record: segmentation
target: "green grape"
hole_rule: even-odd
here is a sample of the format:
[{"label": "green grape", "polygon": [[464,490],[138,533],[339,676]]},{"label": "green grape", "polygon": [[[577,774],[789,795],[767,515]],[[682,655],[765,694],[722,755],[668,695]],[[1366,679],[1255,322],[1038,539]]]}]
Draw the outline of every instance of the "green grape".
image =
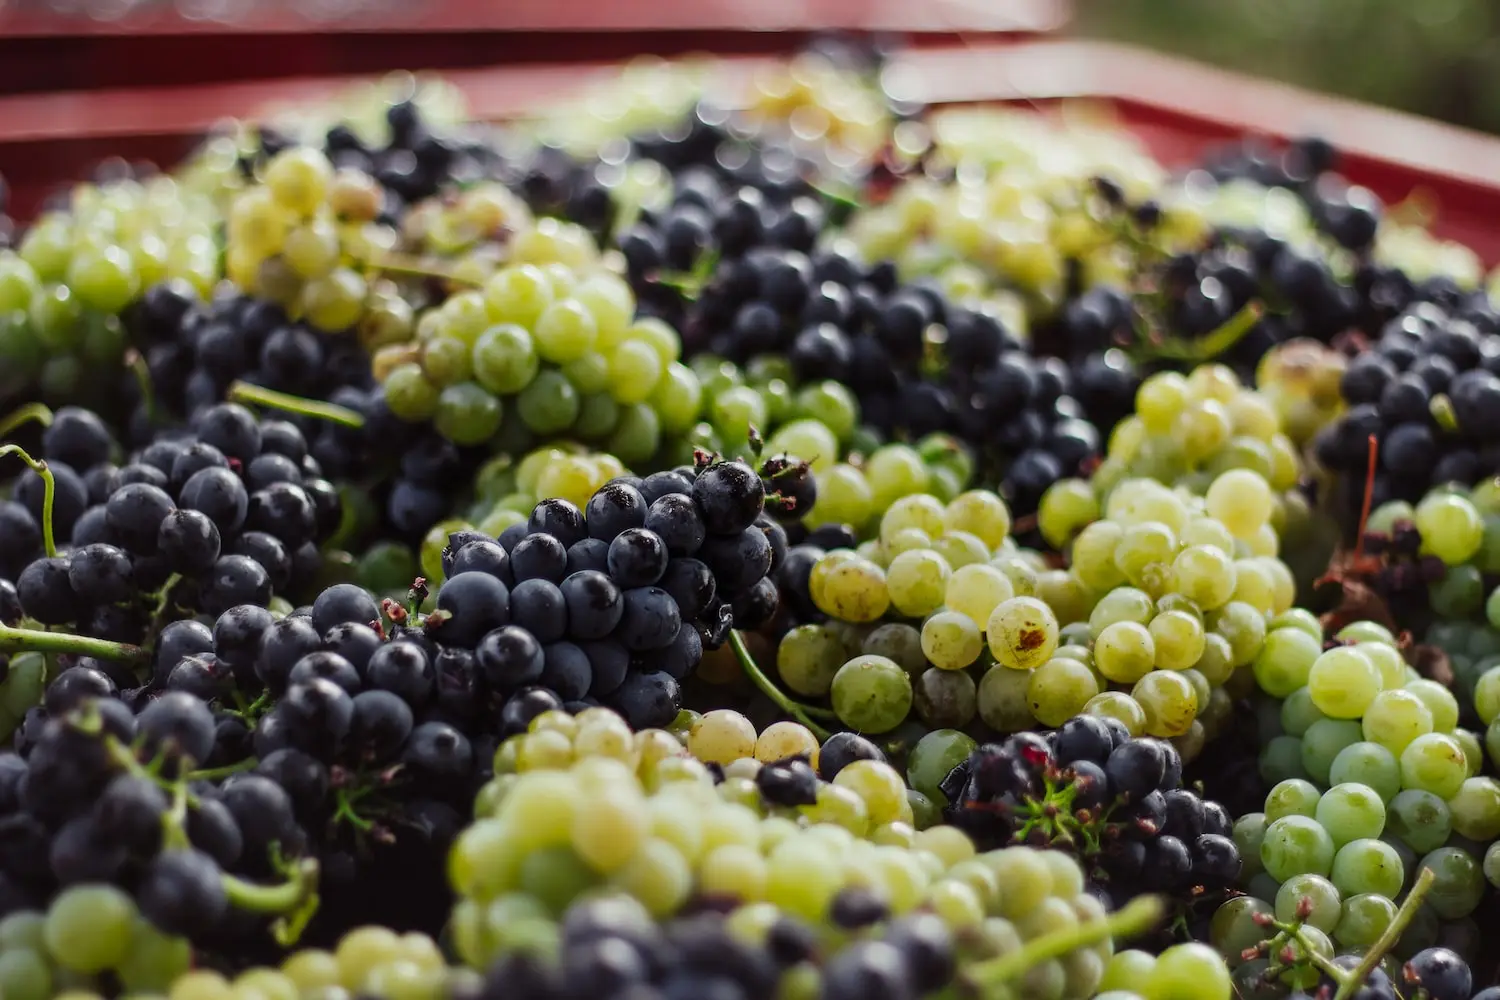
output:
[{"label": "green grape", "polygon": [[1343,902],[1341,917],[1333,933],[1334,940],[1344,948],[1366,950],[1376,943],[1395,917],[1396,905],[1386,897],[1370,893],[1347,897]]},{"label": "green grape", "polygon": [[574,299],[565,299],[547,306],[536,320],[533,329],[537,352],[544,360],[562,364],[583,358],[595,349],[598,339],[598,326],[591,311],[582,303]]},{"label": "green grape", "polygon": [[650,405],[659,415],[663,433],[670,435],[681,434],[693,426],[700,408],[703,396],[702,388],[695,373],[686,366],[675,361],[667,365],[649,400]]},{"label": "green grape", "polygon": [[1149,624],[1149,631],[1154,644],[1156,665],[1164,669],[1181,670],[1191,668],[1202,658],[1205,648],[1205,633],[1200,619],[1186,611],[1178,610],[1169,610],[1156,615]]},{"label": "green grape", "polygon": [[1309,776],[1303,762],[1303,742],[1300,738],[1284,735],[1280,735],[1270,739],[1261,750],[1258,761],[1258,770],[1263,780],[1272,784],[1292,778],[1305,779]]},{"label": "green grape", "polygon": [[1415,738],[1404,748],[1399,756],[1404,787],[1429,791],[1446,801],[1457,794],[1468,775],[1467,759],[1460,744],[1448,734],[1428,733]]},{"label": "green grape", "polygon": [[987,565],[990,558],[990,551],[978,537],[970,533],[950,528],[946,533],[932,541],[931,549],[944,558],[954,570],[972,565]]},{"label": "green grape", "polygon": [[1418,789],[1404,789],[1393,798],[1387,807],[1387,829],[1418,853],[1431,851],[1445,844],[1452,829],[1450,812],[1446,802],[1430,792]]},{"label": "green grape", "polygon": [[1148,735],[1164,738],[1181,736],[1188,732],[1198,712],[1199,700],[1198,693],[1184,674],[1172,671],[1152,671],[1136,682],[1131,691],[1131,696],[1145,711],[1145,731]]},{"label": "green grape", "polygon": [[439,395],[433,421],[436,428],[443,436],[459,445],[477,445],[490,439],[499,428],[503,414],[500,400],[476,382],[464,382],[444,388]]},{"label": "green grape", "polygon": [[1459,920],[1471,914],[1478,905],[1484,893],[1485,881],[1480,863],[1467,851],[1458,847],[1439,847],[1425,855],[1420,861],[1419,870],[1426,869],[1434,872],[1434,881],[1424,901],[1443,920]]},{"label": "green grape", "polygon": [[823,380],[803,387],[795,396],[795,409],[803,416],[821,423],[830,430],[839,441],[847,441],[852,434],[858,421],[859,413],[858,401],[847,387],[835,381]]},{"label": "green grape", "polygon": [[1008,577],[994,566],[985,564],[971,564],[956,567],[945,588],[944,603],[949,610],[965,615],[975,622],[987,622],[991,613],[998,604],[1016,595]]},{"label": "green grape", "polygon": [[54,995],[53,974],[45,958],[34,949],[10,949],[0,955],[0,990],[4,990],[4,996],[16,1000],[49,1000]]},{"label": "green grape", "polygon": [[872,562],[856,557],[835,562],[826,557],[815,566],[809,582],[812,599],[821,611],[839,620],[854,622],[873,622],[883,616],[890,603],[885,572]]},{"label": "green grape", "polygon": [[1457,725],[1459,718],[1459,706],[1453,693],[1437,682],[1423,678],[1419,678],[1405,682],[1404,690],[1419,697],[1427,707],[1433,720],[1433,731],[1440,733],[1451,733]]},{"label": "green grape", "polygon": [[1298,919],[1298,908],[1306,903],[1308,910],[1305,923],[1325,933],[1332,933],[1341,916],[1342,893],[1335,883],[1320,874],[1302,873],[1293,876],[1282,883],[1274,898],[1276,919],[1288,922]]},{"label": "green grape", "polygon": [[1073,541],[1071,556],[1071,563],[1074,571],[1084,583],[1096,591],[1107,591],[1126,582],[1126,575],[1115,561],[1115,553],[1124,535],[1124,527],[1112,521],[1096,521],[1084,527]]},{"label": "green grape", "polygon": [[1300,629],[1289,627],[1271,629],[1252,664],[1255,677],[1262,690],[1275,697],[1288,698],[1308,683],[1313,665],[1322,654],[1321,641]]},{"label": "green grape", "polygon": [[128,953],[116,971],[127,989],[144,992],[168,990],[175,979],[189,970],[192,964],[192,948],[186,939],[167,935],[158,930],[142,917],[134,922]]},{"label": "green grape", "polygon": [[934,666],[946,671],[962,670],[977,660],[984,647],[983,638],[978,625],[968,616],[952,611],[940,611],[923,622],[921,633],[922,650]]},{"label": "green grape", "polygon": [[1363,732],[1367,740],[1377,743],[1396,754],[1401,753],[1412,740],[1433,730],[1432,714],[1422,700],[1414,693],[1404,690],[1385,690],[1378,693],[1365,712],[1362,721]]},{"label": "green grape", "polygon": [[536,376],[539,369],[539,357],[531,334],[522,327],[512,324],[500,324],[486,329],[478,338],[473,347],[471,360],[475,381],[495,395],[510,395],[522,391]]},{"label": "green grape", "polygon": [[907,758],[907,779],[913,788],[936,803],[947,805],[947,800],[939,789],[939,785],[956,766],[966,760],[976,747],[974,739],[954,729],[938,729],[924,735],[912,749]]},{"label": "green grape", "polygon": [[1246,538],[1253,534],[1270,518],[1274,500],[1270,487],[1259,473],[1246,469],[1235,469],[1221,473],[1216,477],[1205,495],[1206,508],[1210,516],[1220,520],[1237,538]]},{"label": "green grape", "polygon": [[1241,857],[1243,866],[1241,876],[1244,880],[1264,870],[1260,858],[1260,850],[1268,824],[1264,813],[1255,812],[1246,814],[1235,820],[1232,829],[1232,838]]},{"label": "green grape", "polygon": [[1449,566],[1457,566],[1465,562],[1478,551],[1483,540],[1483,522],[1478,512],[1467,498],[1455,494],[1433,492],[1417,506],[1413,519],[1422,539],[1422,552],[1436,556]]},{"label": "green grape", "polygon": [[1144,710],[1129,694],[1117,691],[1104,691],[1090,699],[1084,706],[1083,713],[1114,719],[1124,724],[1132,736],[1139,736],[1145,733],[1146,718]]},{"label": "green grape", "polygon": [[1050,659],[1058,645],[1058,622],[1050,605],[1032,597],[1015,597],[996,606],[984,628],[990,651],[999,665],[1016,670],[1031,670]]},{"label": "green grape", "polygon": [[1327,785],[1333,761],[1343,749],[1362,740],[1363,734],[1359,724],[1348,720],[1324,719],[1310,725],[1302,740],[1302,763],[1310,778],[1318,784]]},{"label": "green grape", "polygon": [[1161,953],[1143,985],[1143,996],[1149,1000],[1230,1000],[1233,994],[1233,986],[1229,971],[1223,960],[1213,948],[1197,942],[1172,945]]},{"label": "green grape", "polygon": [[139,292],[139,277],[130,254],[118,246],[105,246],[96,250],[81,250],[75,254],[68,268],[67,284],[85,307],[107,313],[119,313]]},{"label": "green grape", "polygon": [[1458,835],[1480,843],[1487,843],[1500,837],[1500,783],[1488,776],[1467,777],[1456,796],[1447,801],[1453,828]]},{"label": "green grape", "polygon": [[[1115,549],[1115,563],[1132,584],[1154,594],[1163,593],[1168,588],[1174,557],[1177,553],[1177,541],[1170,527],[1160,522],[1149,521],[1128,526]],[[1179,585],[1178,589],[1192,597],[1196,597],[1188,588]],[[1206,607],[1215,606],[1210,602],[1200,602]]]},{"label": "green grape", "polygon": [[878,448],[868,458],[864,471],[874,495],[875,509],[888,509],[897,498],[920,493],[927,488],[929,475],[926,464],[919,452],[909,446],[894,444]]},{"label": "green grape", "polygon": [[1228,682],[1235,671],[1234,652],[1228,640],[1218,633],[1207,633],[1204,637],[1203,653],[1193,667],[1213,685],[1220,686]]},{"label": "green grape", "polygon": [[1310,670],[1307,683],[1314,704],[1328,717],[1338,719],[1356,719],[1363,715],[1381,689],[1381,675],[1367,656],[1357,647],[1344,646],[1331,649],[1318,656]]},{"label": "green grape", "polygon": [[1378,838],[1384,830],[1386,815],[1385,805],[1379,794],[1367,786],[1355,783],[1345,783],[1334,786],[1322,795],[1317,804],[1315,818],[1329,833],[1338,848],[1354,840]]},{"label": "green grape", "polygon": [[606,449],[624,463],[631,465],[645,461],[658,451],[661,441],[661,427],[655,410],[642,403],[622,405],[615,429],[606,442]]},{"label": "green grape", "polygon": [[1482,869],[1486,878],[1492,886],[1500,887],[1500,843],[1491,843],[1487,849],[1482,864]]},{"label": "green grape", "polygon": [[1239,601],[1232,601],[1209,614],[1207,624],[1210,629],[1224,637],[1229,644],[1233,662],[1236,667],[1251,665],[1262,647],[1265,639],[1265,617],[1258,609]]},{"label": "green grape", "polygon": [[[1156,958],[1148,952],[1133,949],[1116,952],[1107,960],[1103,974],[1097,986],[1100,995],[1106,995],[1111,991],[1129,991],[1130,987],[1144,982],[1154,967]],[[1240,897],[1225,904],[1216,914],[1229,908],[1230,904],[1240,904],[1248,897]],[[1018,937],[1016,947],[1020,948],[1021,944]],[[1259,942],[1251,941],[1247,948]]]},{"label": "green grape", "polygon": [[562,373],[554,369],[546,369],[538,373],[536,377],[519,395],[516,402],[517,410],[528,429],[539,435],[546,436],[558,434],[571,427],[579,415],[580,401],[577,391]]},{"label": "green grape", "polygon": [[1118,622],[1132,622],[1144,625],[1150,621],[1155,612],[1155,606],[1149,595],[1135,587],[1118,587],[1101,596],[1089,615],[1089,625],[1096,635],[1109,625]]},{"label": "green grape", "polygon": [[843,722],[857,731],[871,733],[889,732],[904,720],[912,705],[913,694],[910,676],[897,664],[884,656],[861,655],[845,663],[834,676],[830,691],[833,708]]},{"label": "green grape", "polygon": [[[1296,689],[1286,696],[1280,707],[1279,716],[1282,731],[1289,735],[1299,737],[1303,736],[1312,723],[1326,717],[1312,703],[1310,694],[1304,686]],[[1271,645],[1269,636],[1267,646]]]},{"label": "green grape", "polygon": [[1147,627],[1133,621],[1116,621],[1099,632],[1094,647],[1094,665],[1103,676],[1114,683],[1135,684],[1153,671],[1156,658],[1155,644],[1151,633]]},{"label": "green grape", "polygon": [[1442,579],[1431,586],[1428,592],[1433,611],[1442,616],[1453,619],[1465,619],[1478,612],[1485,600],[1483,579],[1480,569],[1475,565],[1465,564],[1449,568]]},{"label": "green grape", "polygon": [[1320,795],[1317,786],[1311,782],[1296,778],[1289,778],[1279,782],[1266,794],[1265,811],[1266,821],[1273,823],[1284,816],[1309,816],[1316,817]]},{"label": "green grape", "polygon": [[886,581],[892,605],[902,614],[912,617],[920,617],[931,614],[942,606],[952,571],[946,559],[932,551],[919,549],[904,552],[892,560],[886,571]]},{"label": "green grape", "polygon": [[823,697],[830,689],[835,675],[844,662],[845,653],[842,644],[832,632],[821,625],[807,624],[795,627],[786,634],[777,648],[777,665],[780,678],[791,691],[802,696]]},{"label": "green grape", "polygon": [[1401,789],[1400,768],[1398,760],[1390,750],[1376,743],[1363,741],[1347,746],[1336,755],[1330,768],[1329,779],[1331,784],[1355,783],[1368,786],[1388,805]]},{"label": "green grape", "polygon": [[1380,642],[1364,642],[1355,647],[1374,663],[1381,676],[1383,688],[1388,690],[1404,686],[1407,679],[1407,665],[1399,652],[1391,645]]},{"label": "green grape", "polygon": [[1027,696],[1032,716],[1044,725],[1056,727],[1083,711],[1088,702],[1100,693],[1098,681],[1092,671],[1084,664],[1075,660],[1059,657],[1054,657],[1030,673],[1027,690]]},{"label": "green grape", "polygon": [[830,523],[862,526],[868,522],[874,509],[874,494],[864,474],[850,465],[838,464],[824,472],[817,472],[818,492],[813,514],[808,515],[817,523]]},{"label": "green grape", "polygon": [[1079,479],[1064,479],[1052,484],[1041,498],[1037,513],[1037,525],[1047,543],[1060,551],[1071,538],[1086,526],[1096,521],[1100,513],[1098,502],[1093,489],[1087,481]]},{"label": "green grape", "polygon": [[128,895],[113,886],[98,884],[84,884],[67,887],[53,900],[46,916],[44,938],[49,956],[63,967],[80,973],[96,973],[117,967],[130,949],[132,924],[137,915],[135,905]]},{"label": "green grape", "polygon": [[664,372],[664,365],[659,354],[647,343],[627,340],[616,347],[608,356],[609,366],[610,392],[619,403],[640,403],[650,398]]}]

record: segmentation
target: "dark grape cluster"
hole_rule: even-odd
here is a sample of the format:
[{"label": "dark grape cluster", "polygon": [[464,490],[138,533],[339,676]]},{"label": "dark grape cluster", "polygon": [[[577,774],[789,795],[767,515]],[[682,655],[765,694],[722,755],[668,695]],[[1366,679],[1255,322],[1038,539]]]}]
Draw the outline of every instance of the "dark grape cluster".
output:
[{"label": "dark grape cluster", "polygon": [[865,1000],[873,996],[894,998],[928,996],[951,984],[956,970],[956,946],[946,925],[932,913],[922,913],[891,919],[877,899],[871,908],[852,898],[836,898],[832,909],[855,918],[848,927],[874,931],[828,954],[812,928],[790,917],[779,917],[767,929],[764,939],[752,944],[736,933],[723,915],[709,910],[654,924],[632,900],[606,899],[575,902],[562,917],[560,951],[549,959],[527,952],[511,953],[490,966],[473,1000],[525,997],[529,1000],[565,1000],[585,996],[604,998],[646,997],[745,1000],[771,995],[792,969],[802,965],[825,1000]]},{"label": "dark grape cluster", "polygon": [[1384,325],[1375,340],[1351,359],[1341,381],[1341,392],[1350,409],[1316,439],[1316,456],[1325,467],[1342,475],[1345,487],[1340,498],[1346,512],[1356,513],[1363,502],[1371,436],[1376,439],[1377,457],[1371,497],[1374,507],[1393,499],[1417,503],[1433,486],[1453,481],[1470,486],[1500,469],[1500,321],[1489,302],[1468,298],[1446,305],[1420,300]]},{"label": "dark grape cluster", "polygon": [[3,572],[14,580],[21,612],[43,625],[75,624],[86,635],[123,642],[141,642],[155,612],[177,608],[215,615],[239,603],[269,604],[273,595],[306,591],[322,567],[321,545],[342,520],[341,497],[309,454],[303,433],[289,422],[259,419],[236,403],[206,407],[187,430],[163,432],[117,467],[118,449],[104,423],[91,411],[72,407],[59,410],[42,438],[42,453],[53,481],[50,522],[60,546],[53,557],[42,551],[47,489],[41,473],[30,469],[17,480],[14,500],[4,502]]},{"label": "dark grape cluster", "polygon": [[[456,532],[444,559],[448,577],[438,595],[438,613],[445,617],[435,631],[440,641],[473,648],[488,684],[505,691],[540,685],[569,705],[603,702],[618,710],[636,728],[669,725],[680,707],[679,683],[696,669],[706,647],[723,643],[730,626],[753,629],[768,623],[777,611],[779,596],[772,575],[786,554],[786,531],[765,513],[766,492],[759,474],[742,462],[708,461],[702,466],[614,480],[595,493],[582,510],[556,497],[539,503],[528,522],[515,524],[494,541],[476,532]],[[496,644],[497,628],[517,641]]]},{"label": "dark grape cluster", "polygon": [[1021,732],[998,744],[982,745],[944,780],[942,790],[949,800],[947,819],[974,835],[976,842],[996,847],[1017,841],[1067,847],[1078,852],[1110,901],[1121,903],[1151,888],[1179,893],[1196,886],[1219,891],[1234,886],[1242,864],[1231,834],[1231,820],[1225,808],[1182,785],[1182,763],[1176,749],[1164,741],[1132,737],[1116,719],[1079,715],[1045,736]]},{"label": "dark grape cluster", "polygon": [[[47,707],[32,714],[13,751],[0,755],[0,914],[43,910],[68,887],[85,887],[108,903],[123,891],[162,934],[221,945],[264,930],[267,916],[284,916],[312,900],[318,866],[305,858],[307,840],[283,786],[255,772],[212,777],[198,766],[213,759],[220,746],[219,726],[209,706],[189,693],[171,692],[131,705],[115,698],[90,696],[105,680],[94,668],[80,664],[65,669],[47,691]],[[279,885],[284,892],[269,900],[262,890]]]}]

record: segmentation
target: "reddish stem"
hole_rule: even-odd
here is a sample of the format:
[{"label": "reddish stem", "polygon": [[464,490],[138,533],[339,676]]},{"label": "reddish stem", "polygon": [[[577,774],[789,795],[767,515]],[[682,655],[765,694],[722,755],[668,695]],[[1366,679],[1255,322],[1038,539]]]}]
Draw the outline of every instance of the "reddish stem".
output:
[{"label": "reddish stem", "polygon": [[1355,554],[1355,564],[1359,566],[1363,555],[1363,544],[1371,509],[1379,446],[1377,435],[1371,434],[1368,438],[1368,460],[1361,515],[1359,523]]}]

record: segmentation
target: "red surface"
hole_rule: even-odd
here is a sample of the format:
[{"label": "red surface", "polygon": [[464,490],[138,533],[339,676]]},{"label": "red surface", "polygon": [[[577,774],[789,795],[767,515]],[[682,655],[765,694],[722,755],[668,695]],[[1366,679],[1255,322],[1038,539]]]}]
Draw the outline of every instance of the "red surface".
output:
[{"label": "red surface", "polygon": [[698,50],[726,53],[779,52],[801,43],[810,32],[827,29],[898,33],[919,44],[953,42],[962,37],[1037,34],[1056,30],[1068,20],[1068,0],[665,0],[355,0],[368,11],[343,19],[314,20],[296,12],[293,0],[247,0],[248,16],[226,22],[185,19],[165,0],[143,12],[114,22],[0,9],[0,93],[149,85],[180,85],[318,74],[369,74],[400,67],[464,68],[528,62],[620,59],[639,52],[672,55]]},{"label": "red surface", "polygon": [[[1122,122],[1170,166],[1191,163],[1210,145],[1248,133],[1273,137],[1318,131],[1345,151],[1344,173],[1393,203],[1420,189],[1433,196],[1441,208],[1436,231],[1474,247],[1488,263],[1500,262],[1500,140],[1435,122],[1231,74],[1128,47],[1069,41],[915,49],[897,56],[887,77],[900,96],[935,103],[1005,102],[1047,104],[1069,98],[1106,98],[1117,108]],[[24,212],[59,178],[78,177],[90,161],[111,154],[171,161],[214,121],[228,115],[246,116],[269,101],[316,99],[334,94],[350,81],[325,77],[263,83],[0,98],[0,172],[11,178]],[[477,116],[493,119],[513,117],[613,71],[609,66],[535,65],[452,72],[447,76],[466,92]],[[748,72],[761,61],[752,57],[727,60],[727,72]]]}]

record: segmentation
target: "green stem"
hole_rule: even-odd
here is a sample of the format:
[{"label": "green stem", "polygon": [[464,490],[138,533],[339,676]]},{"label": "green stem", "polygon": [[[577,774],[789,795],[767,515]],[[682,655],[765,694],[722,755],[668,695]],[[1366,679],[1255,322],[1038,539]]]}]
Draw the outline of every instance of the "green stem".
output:
[{"label": "green stem", "polygon": [[[53,526],[53,510],[55,495],[55,477],[45,461],[36,460],[18,445],[7,445],[0,448],[0,456],[13,455],[18,457],[42,478],[44,489],[42,520],[42,530],[45,549],[48,558],[57,557]],[[51,411],[47,411],[49,422]]]},{"label": "green stem", "polygon": [[1340,984],[1333,1000],[1349,1000],[1364,983],[1370,974],[1397,943],[1413,919],[1423,900],[1435,881],[1433,869],[1424,867],[1420,872],[1413,887],[1392,921],[1373,945],[1368,949],[1358,965],[1350,972],[1332,976]]},{"label": "green stem", "polygon": [[186,830],[188,799],[187,784],[185,780],[178,780],[172,783],[172,807],[161,817],[164,830],[163,845],[165,849],[188,849],[191,845]]},{"label": "green stem", "polygon": [[216,780],[234,774],[253,769],[259,763],[258,758],[252,756],[238,762],[214,768],[201,769],[192,771],[185,775],[185,780],[189,781],[204,780]]},{"label": "green stem", "polygon": [[364,426],[364,417],[353,410],[336,404],[312,400],[258,386],[242,381],[237,381],[229,388],[228,397],[232,401],[262,406],[325,420],[358,430]]},{"label": "green stem", "polygon": [[134,376],[142,397],[148,422],[154,426],[158,417],[158,408],[150,373],[149,368],[144,358],[139,352],[132,350],[128,359],[127,364]]},{"label": "green stem", "polygon": [[790,699],[775,686],[754,661],[749,652],[739,631],[731,629],[729,633],[729,643],[742,669],[761,692],[773,701],[780,708],[810,730],[821,742],[829,739],[830,732],[812,720],[808,714],[813,710]]},{"label": "green stem", "polygon": [[147,658],[147,651],[138,646],[89,637],[16,627],[0,624],[0,649],[11,651],[32,651],[46,653],[67,653],[88,656],[114,661],[141,661]]},{"label": "green stem", "polygon": [[370,270],[403,276],[442,281],[471,288],[481,288],[480,283],[457,275],[450,270],[430,264],[419,259],[395,255],[387,255],[362,261],[363,265]]},{"label": "green stem", "polygon": [[1015,979],[1037,964],[1057,958],[1107,939],[1121,940],[1142,934],[1160,922],[1166,913],[1166,908],[1160,897],[1142,896],[1133,900],[1122,909],[1104,920],[1050,932],[1034,939],[1017,951],[978,963],[966,971],[965,978],[981,990],[998,986]]},{"label": "green stem", "polygon": [[0,420],[0,440],[8,437],[25,424],[34,421],[39,423],[44,427],[50,427],[53,421],[53,411],[43,403],[33,402],[19,407]]},{"label": "green stem", "polygon": [[272,925],[272,931],[278,943],[285,947],[294,945],[319,906],[318,883],[319,867],[316,859],[302,858],[281,868],[287,875],[287,881],[276,885],[259,885],[225,873],[220,877],[231,906],[246,911],[280,916]]}]

